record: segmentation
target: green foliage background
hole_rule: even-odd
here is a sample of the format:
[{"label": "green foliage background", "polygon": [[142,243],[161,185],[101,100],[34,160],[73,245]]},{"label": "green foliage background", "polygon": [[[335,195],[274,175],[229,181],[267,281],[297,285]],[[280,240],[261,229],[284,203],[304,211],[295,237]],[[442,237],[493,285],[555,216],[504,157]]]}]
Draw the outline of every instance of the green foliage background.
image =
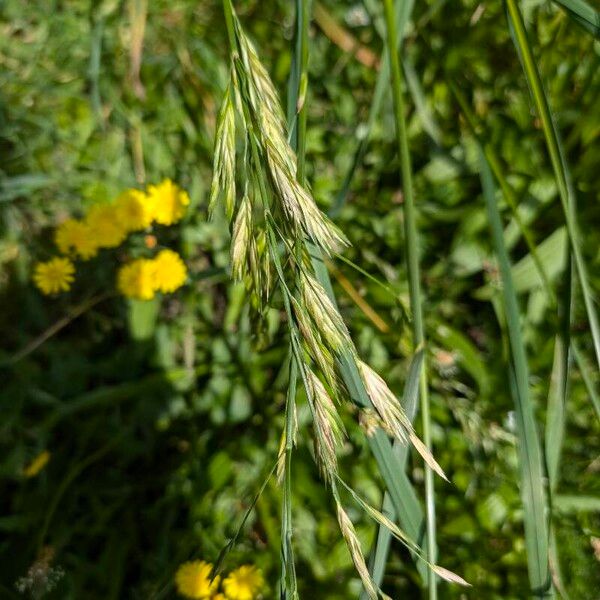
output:
[{"label": "green foliage background", "polygon": [[[49,598],[172,598],[171,577],[178,564],[193,557],[215,561],[275,461],[283,419],[286,379],[286,338],[279,311],[273,310],[259,337],[248,318],[243,289],[228,282],[228,234],[224,221],[206,222],[207,191],[210,184],[215,113],[226,81],[226,36],[218,1],[154,0],[149,3],[141,72],[146,97],[136,96],[129,73],[134,1],[4,1],[0,6],[0,331],[0,598],[18,597],[14,584],[47,545],[66,574]],[[556,285],[560,284],[565,242],[559,199],[540,131],[500,2],[418,2],[407,34],[405,68],[415,74],[409,101],[409,130],[421,231],[426,323],[430,341],[434,452],[452,482],[436,481],[440,562],[474,584],[470,591],[444,585],[442,598],[524,599],[529,593],[517,482],[514,419],[508,385],[506,342],[497,318],[498,282],[477,170],[477,152],[447,83],[451,78],[466,95],[502,163]],[[30,283],[32,263],[52,255],[51,228],[63,218],[133,185],[157,182],[168,176],[191,192],[192,206],[179,228],[164,232],[162,241],[185,255],[193,281],[181,292],[157,305],[130,304],[115,295],[105,296],[126,250],[104,255],[82,271],[71,293],[56,299],[43,298]],[[579,198],[578,211],[594,290],[599,284],[600,46],[553,4],[530,0],[522,3],[544,80],[563,136]],[[311,38],[307,165],[313,192],[324,210],[331,208],[348,169],[371,101],[377,73],[341,51],[314,23]],[[564,582],[572,598],[593,599],[600,586],[600,572],[590,540],[600,536],[599,422],[577,371],[573,371],[559,493],[553,511]],[[408,299],[402,240],[402,208],[391,106],[388,96],[346,203],[335,219],[354,244],[347,256]],[[323,600],[356,597],[360,588],[338,529],[332,504],[313,463],[309,413],[303,407],[294,466],[294,520],[301,592]],[[337,285],[339,303],[361,353],[400,393],[409,367],[410,336],[397,303],[369,280],[340,262],[337,267],[389,326],[387,334],[380,331]],[[544,423],[556,318],[547,305],[523,241],[507,209],[505,237],[512,254],[540,431]],[[290,66],[293,14],[288,2],[241,0],[235,5],[283,97]],[[273,481],[266,488],[226,567],[250,561],[263,568],[274,598],[278,576],[280,492]],[[377,507],[383,488],[365,440],[349,409],[344,417],[351,431],[340,465],[345,478]],[[368,0],[354,3],[323,3],[336,20],[378,56],[382,50],[381,3]],[[407,552],[394,545],[383,588],[393,597],[419,597],[419,579]],[[22,477],[23,467],[44,448],[52,453],[48,466],[33,480]],[[350,512],[367,549],[374,539],[376,528],[357,509]],[[592,362],[583,310],[578,307],[573,332]],[[66,316],[69,323],[35,348],[39,335]],[[420,491],[423,475],[421,463],[413,458],[409,473]],[[78,305],[98,301],[75,319]]]}]

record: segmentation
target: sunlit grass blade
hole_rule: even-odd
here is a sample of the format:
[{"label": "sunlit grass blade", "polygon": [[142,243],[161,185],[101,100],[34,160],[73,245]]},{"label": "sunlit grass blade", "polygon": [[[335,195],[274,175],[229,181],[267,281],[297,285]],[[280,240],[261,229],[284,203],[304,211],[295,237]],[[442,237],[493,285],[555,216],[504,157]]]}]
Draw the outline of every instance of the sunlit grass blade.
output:
[{"label": "sunlit grass blade", "polygon": [[597,38],[600,38],[600,12],[584,0],[551,0],[562,8],[568,13],[570,17],[582,27]]},{"label": "sunlit grass blade", "polygon": [[584,259],[575,210],[575,195],[565,154],[562,148],[557,128],[554,122],[538,68],[536,64],[520,10],[516,0],[506,0],[507,13],[514,42],[518,52],[528,84],[540,118],[547,146],[558,187],[570,241],[577,276],[581,289],[594,346],[597,364],[600,368],[600,326]]},{"label": "sunlit grass blade", "polygon": [[529,388],[529,369],[521,329],[519,308],[512,278],[510,260],[504,243],[502,221],[496,201],[495,192],[491,171],[483,153],[480,151],[481,177],[484,197],[492,235],[492,242],[497,259],[501,278],[505,317],[510,346],[513,375],[513,388],[518,439],[519,464],[521,476],[521,493],[523,504],[526,548],[532,596],[543,598],[551,586],[549,577],[548,544],[549,540],[542,455]]}]

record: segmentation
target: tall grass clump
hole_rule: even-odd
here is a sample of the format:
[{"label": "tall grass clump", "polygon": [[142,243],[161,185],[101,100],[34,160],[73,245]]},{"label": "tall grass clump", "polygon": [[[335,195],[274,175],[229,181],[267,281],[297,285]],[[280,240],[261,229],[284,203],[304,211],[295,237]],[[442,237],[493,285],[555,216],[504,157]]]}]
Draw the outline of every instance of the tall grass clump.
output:
[{"label": "tall grass clump", "polygon": [[[416,543],[344,484],[337,467],[337,451],[345,435],[339,412],[344,401],[354,398],[357,385],[364,390],[362,412],[367,412],[371,427],[404,443],[410,442],[432,470],[444,475],[428,448],[417,436],[399,401],[381,377],[367,364],[360,360],[355,345],[340,313],[318,277],[314,264],[316,248],[321,255],[332,256],[349,244],[343,232],[319,210],[309,190],[303,183],[302,164],[290,145],[284,117],[275,88],[254,47],[244,32],[229,0],[224,0],[224,7],[231,50],[230,80],[218,115],[213,178],[209,208],[211,215],[221,206],[231,226],[231,274],[245,285],[252,309],[259,319],[280,297],[287,319],[289,335],[290,377],[277,472],[283,487],[282,567],[281,598],[294,598],[298,596],[293,560],[293,536],[291,503],[292,455],[297,429],[296,378],[302,383],[313,420],[315,457],[336,506],[339,527],[370,599],[385,596],[370,576],[356,532],[344,505],[341,490],[346,489],[374,520],[386,527],[415,553],[422,554]],[[432,569],[449,580],[463,582],[460,578],[436,566],[428,553],[426,561]],[[300,115],[296,141],[302,147],[304,117]],[[300,58],[299,72],[301,81],[306,59]],[[347,368],[353,368],[354,380],[349,382]],[[240,193],[235,192],[238,178],[241,183]],[[389,470],[385,481],[397,475]],[[238,137],[242,149],[238,153]]]}]

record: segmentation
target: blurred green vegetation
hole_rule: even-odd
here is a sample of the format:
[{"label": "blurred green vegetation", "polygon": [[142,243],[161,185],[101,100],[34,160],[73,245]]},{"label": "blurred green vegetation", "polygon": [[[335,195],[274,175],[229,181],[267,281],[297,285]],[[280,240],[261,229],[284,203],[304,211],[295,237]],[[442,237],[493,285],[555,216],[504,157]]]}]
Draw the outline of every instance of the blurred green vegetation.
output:
[{"label": "blurred green vegetation", "polygon": [[[173,598],[172,574],[180,563],[193,557],[213,561],[237,527],[277,456],[286,386],[286,341],[280,313],[273,309],[260,337],[249,319],[243,289],[228,282],[228,234],[224,221],[206,222],[215,114],[226,79],[228,51],[219,1],[155,0],[149,2],[139,79],[131,71],[131,55],[139,41],[139,1],[5,0],[0,6],[0,327],[2,334],[0,357],[0,598],[21,597],[14,586],[46,547],[53,550],[52,564],[65,571],[49,598]],[[411,82],[409,129],[422,240],[426,325],[430,342],[434,453],[453,483],[436,482],[440,562],[474,584],[470,591],[443,585],[441,598],[519,599],[529,596],[505,338],[497,319],[498,281],[478,175],[477,149],[448,85],[453,80],[469,100],[515,191],[555,286],[561,284],[565,239],[560,203],[539,127],[500,2],[416,2],[403,60]],[[156,183],[167,176],[189,191],[193,203],[186,217],[163,241],[185,256],[193,282],[160,305],[127,302],[111,293],[122,251],[102,255],[82,271],[70,293],[55,299],[43,298],[30,282],[32,264],[53,254],[52,227],[65,217],[136,184]],[[593,288],[599,290],[600,45],[557,7],[544,1],[528,0],[522,3],[543,77],[563,137],[579,199],[578,211]],[[312,23],[307,167],[314,194],[324,210],[330,209],[350,165],[372,97],[377,72],[340,49],[316,23]],[[573,370],[557,499],[553,511],[564,583],[572,599],[593,599],[600,587],[600,572],[591,539],[600,536],[599,423],[579,373]],[[354,244],[346,256],[408,298],[402,240],[402,208],[391,106],[388,96],[337,222]],[[295,540],[301,593],[325,600],[356,598],[360,587],[336,524],[332,503],[313,463],[308,411],[303,406],[294,469]],[[340,306],[362,355],[400,392],[408,369],[410,337],[395,299],[344,263],[336,267],[387,325],[384,334],[336,283]],[[557,323],[509,210],[505,210],[506,242],[511,249],[531,372],[531,389],[542,431]],[[241,0],[235,4],[284,98],[294,25],[290,2]],[[261,567],[271,587],[264,597],[275,597],[279,570],[280,490],[270,481],[226,565],[251,562]],[[330,0],[322,4],[345,31],[377,56],[382,52],[382,8],[376,0],[338,4]],[[383,488],[365,440],[348,409],[345,416],[350,433],[340,464],[345,478],[377,507]],[[392,597],[419,597],[419,578],[407,552],[394,545],[383,587]],[[573,331],[589,362],[592,356],[583,309],[577,307]],[[375,537],[376,528],[356,507],[350,512],[367,550]],[[23,468],[44,449],[51,453],[49,464],[34,478],[24,478]],[[408,470],[422,493],[423,466],[414,458]],[[39,338],[57,323],[61,328],[47,339]]]}]

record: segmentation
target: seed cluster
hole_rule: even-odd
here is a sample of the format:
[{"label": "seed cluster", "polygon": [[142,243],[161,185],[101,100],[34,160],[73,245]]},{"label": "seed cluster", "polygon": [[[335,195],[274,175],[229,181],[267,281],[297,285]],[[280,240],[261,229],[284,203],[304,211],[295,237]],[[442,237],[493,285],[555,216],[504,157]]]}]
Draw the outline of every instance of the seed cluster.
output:
[{"label": "seed cluster", "polygon": [[[381,377],[359,359],[354,343],[339,311],[315,276],[311,261],[311,248],[317,247],[330,256],[349,243],[346,237],[320,210],[310,192],[296,180],[296,157],[288,141],[284,117],[276,91],[252,44],[234,15],[235,45],[228,84],[217,120],[213,178],[209,207],[211,216],[221,206],[231,226],[231,265],[233,278],[245,283],[252,307],[261,315],[272,304],[275,289],[281,292],[288,319],[292,359],[303,383],[313,418],[316,461],[335,498],[340,526],[356,567],[370,598],[375,599],[382,595],[371,580],[354,528],[342,506],[338,490],[337,450],[344,439],[345,432],[337,406],[350,396],[339,375],[338,366],[342,354],[349,352],[356,361],[374,410],[370,414],[373,432],[378,426],[403,442],[410,441],[432,467],[443,476],[442,470],[416,435],[398,400]],[[287,406],[289,427],[282,434],[278,475],[283,478],[287,468],[286,453],[294,444],[296,423],[294,398]],[[238,199],[236,180],[237,175],[243,182],[243,191]],[[380,514],[374,510],[369,514],[377,519]]]}]

